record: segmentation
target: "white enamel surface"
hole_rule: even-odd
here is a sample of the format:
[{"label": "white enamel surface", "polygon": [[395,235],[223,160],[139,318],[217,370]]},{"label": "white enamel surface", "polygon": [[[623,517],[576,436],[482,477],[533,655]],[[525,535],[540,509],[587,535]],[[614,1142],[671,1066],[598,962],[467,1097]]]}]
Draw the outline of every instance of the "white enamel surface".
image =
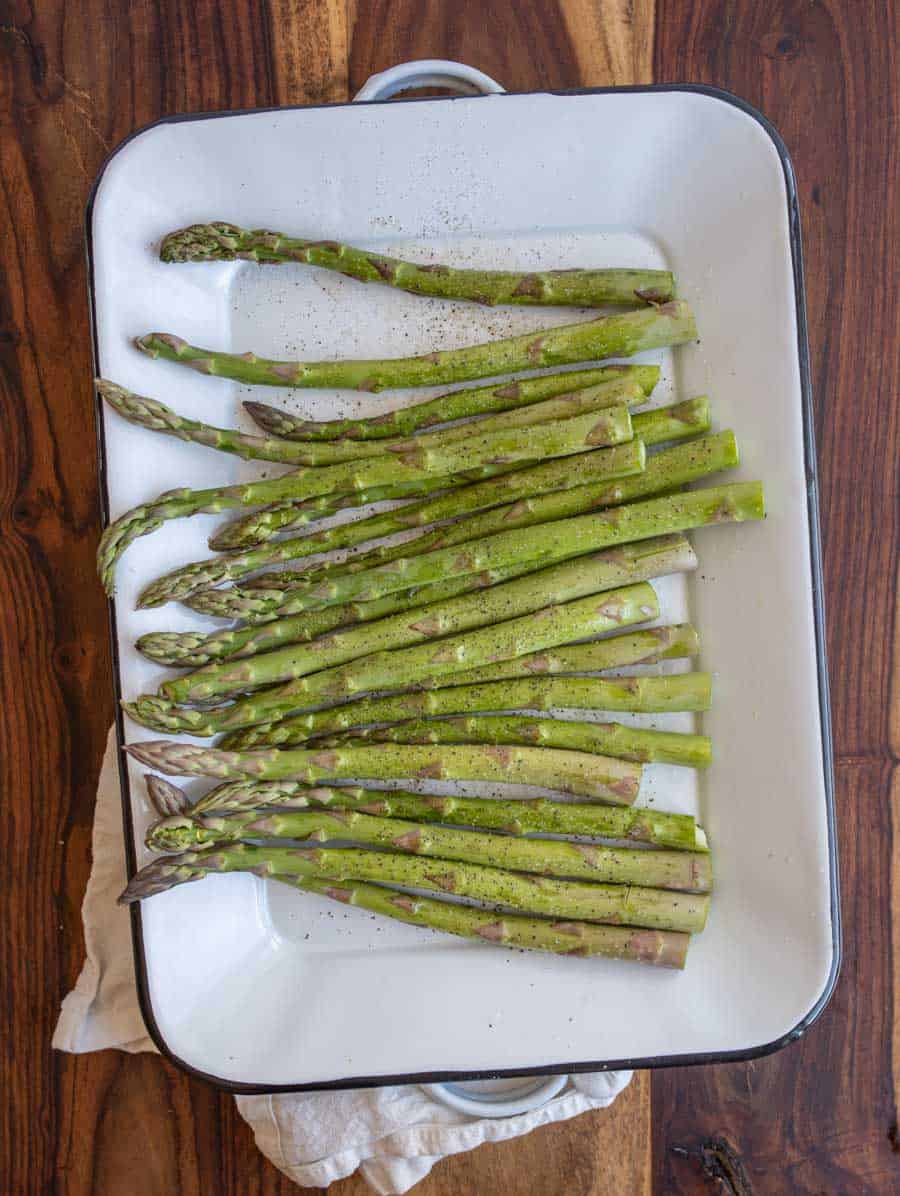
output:
[{"label": "white enamel surface", "polygon": [[[154,256],[160,235],[182,224],[215,218],[380,246],[430,259],[501,265],[669,265],[696,311],[702,341],[672,353],[649,354],[665,368],[659,401],[708,392],[718,427],[735,429],[744,455],[738,479],[764,478],[770,515],[764,524],[697,532],[698,574],[658,586],[666,621],[690,616],[702,631],[702,666],[716,674],[715,709],[698,721],[715,742],[716,764],[698,780],[685,769],[650,767],[640,800],[699,813],[714,845],[717,886],[709,927],[693,943],[683,975],[618,963],[518,954],[444,938],[245,876],[220,877],[157,897],[141,911],[153,1016],[170,1051],[193,1067],[228,1080],[263,1085],[315,1083],[357,1077],[510,1069],[751,1049],[777,1040],[806,1016],[825,988],[832,963],[826,811],[817,691],[795,309],[784,178],[775,147],[755,120],[718,99],[687,93],[569,96],[530,95],[274,112],[161,125],[138,136],[112,159],[99,186],[93,213],[96,318],[101,374],[211,422],[236,423],[247,389],[144,358],[130,339],[152,329],[174,331],[199,344],[287,357],[390,355],[447,347],[581,317],[571,310],[491,310],[419,299],[304,267],[164,266]],[[177,606],[133,612],[138,589],[162,571],[208,554],[204,541],[221,516],[177,522],[133,545],[120,564],[117,613],[123,695],[155,688],[163,673],[134,652],[133,641],[149,629],[197,627],[200,618]],[[220,484],[267,470],[149,433],[104,412],[112,516],[172,486]],[[320,417],[353,411],[368,413],[424,396],[257,390],[253,396]],[[130,767],[137,835],[151,819],[139,768]],[[641,719],[651,726],[690,729],[691,716]],[[157,737],[128,724],[129,739]]]}]

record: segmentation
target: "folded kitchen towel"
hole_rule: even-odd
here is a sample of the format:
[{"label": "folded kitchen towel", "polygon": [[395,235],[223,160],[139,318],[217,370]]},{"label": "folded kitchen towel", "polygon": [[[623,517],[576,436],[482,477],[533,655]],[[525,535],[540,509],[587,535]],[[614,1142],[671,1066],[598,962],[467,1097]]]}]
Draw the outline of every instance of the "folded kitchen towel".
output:
[{"label": "folded kitchen towel", "polygon": [[[446,1107],[417,1085],[311,1093],[237,1096],[237,1108],[253,1130],[258,1148],[299,1186],[324,1188],[358,1169],[375,1191],[385,1196],[407,1192],[446,1156],[525,1134],[534,1128],[609,1105],[631,1080],[631,1072],[611,1072],[573,1077],[559,1095],[531,1112],[506,1118],[472,1117]],[[87,958],[74,990],[64,1000],[52,1044],[58,1049],[77,1053],[113,1047],[131,1052],[155,1050],[141,1017],[134,983],[129,913],[115,902],[126,881],[115,732],[110,732],[99,781],[92,843],[93,863],[82,910]]]}]

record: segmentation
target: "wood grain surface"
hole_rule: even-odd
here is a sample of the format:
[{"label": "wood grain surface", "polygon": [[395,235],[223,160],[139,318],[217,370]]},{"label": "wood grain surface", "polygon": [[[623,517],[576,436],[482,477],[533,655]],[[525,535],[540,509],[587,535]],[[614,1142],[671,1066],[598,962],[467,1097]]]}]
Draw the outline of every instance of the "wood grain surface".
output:
[{"label": "wood grain surface", "polygon": [[[136,128],[165,113],[345,99],[374,71],[416,57],[451,57],[481,67],[511,89],[689,80],[727,86],[761,107],[785,135],[797,170],[803,216],[819,452],[842,859],[846,959],[835,1000],[804,1040],[774,1056],[742,1065],[641,1074],[612,1109],[446,1161],[415,1190],[423,1196],[475,1196],[501,1189],[510,1196],[702,1193],[881,1194],[900,1189],[900,1136],[897,1119],[900,1037],[893,993],[900,990],[900,937],[890,913],[900,909],[900,649],[897,587],[900,437],[897,235],[897,7],[893,0],[367,0],[81,0],[0,0],[0,828],[4,864],[0,954],[5,1021],[0,1152],[0,1190],[13,1196],[49,1192],[85,1196],[273,1196],[298,1190],[259,1155],[231,1099],[151,1056],[55,1056],[48,1046],[60,1002],[84,960],[79,909],[87,877],[94,787],[112,710],[105,605],[93,575],[93,555],[99,530],[82,224],[90,184],[111,147]],[[332,1186],[332,1196],[361,1196],[369,1189],[357,1177]]]},{"label": "wood grain surface", "polygon": [[672,1195],[697,1191],[697,1170],[715,1171],[721,1157],[741,1160],[746,1178],[733,1181],[734,1190],[769,1194],[876,1193],[900,1191],[896,1086],[900,1072],[891,1073],[892,1026],[900,1007],[894,1000],[891,964],[891,783],[897,767],[897,736],[890,740],[890,706],[900,700],[896,618],[900,493],[900,306],[880,298],[896,292],[898,280],[898,74],[897,7],[879,0],[739,4],[711,0],[657,0],[655,77],[726,85],[763,110],[781,132],[791,151],[797,176],[803,222],[820,481],[844,927],[844,965],[834,998],[822,1020],[799,1043],[770,1058],[742,1066],[660,1072],[653,1079],[655,1190]]}]

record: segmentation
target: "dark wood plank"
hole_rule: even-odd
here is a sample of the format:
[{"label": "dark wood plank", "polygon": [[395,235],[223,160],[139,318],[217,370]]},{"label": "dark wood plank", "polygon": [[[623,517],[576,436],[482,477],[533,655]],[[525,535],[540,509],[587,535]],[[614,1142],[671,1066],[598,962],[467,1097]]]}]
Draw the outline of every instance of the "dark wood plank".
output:
[{"label": "dark wood plank", "polygon": [[440,57],[464,62],[486,72],[508,90],[611,85],[648,81],[651,73],[654,0],[612,0],[600,6],[590,0],[538,0],[514,4],[493,0],[348,0],[350,33],[350,92],[356,92],[370,75],[403,61]]},{"label": "dark wood plank", "polygon": [[711,1192],[718,1169],[736,1168],[724,1191],[779,1193],[888,1193],[900,1186],[896,1101],[891,1079],[892,995],[890,892],[890,785],[899,743],[889,741],[890,692],[900,702],[899,657],[892,657],[897,578],[900,436],[900,326],[893,296],[897,282],[898,75],[896,3],[772,0],[751,5],[715,0],[661,0],[657,8],[656,79],[702,81],[732,89],[758,106],[780,128],[794,159],[802,203],[821,489],[845,933],[843,971],[833,1003],[805,1039],[775,1056],[742,1066],[660,1072],[653,1077],[655,1190],[673,1194]]}]

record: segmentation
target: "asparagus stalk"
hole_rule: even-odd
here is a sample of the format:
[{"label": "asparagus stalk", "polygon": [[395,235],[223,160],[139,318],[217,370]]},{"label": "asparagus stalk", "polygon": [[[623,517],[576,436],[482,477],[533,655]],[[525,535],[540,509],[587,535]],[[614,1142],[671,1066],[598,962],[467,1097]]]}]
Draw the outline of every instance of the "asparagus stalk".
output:
[{"label": "asparagus stalk", "polygon": [[657,383],[660,371],[658,366],[611,364],[603,367],[555,373],[450,392],[411,406],[367,418],[349,418],[326,421],[306,420],[261,403],[247,402],[243,405],[253,418],[267,433],[289,439],[306,440],[377,440],[408,436],[422,429],[462,419],[511,409],[618,378],[636,380],[648,397]]},{"label": "asparagus stalk", "polygon": [[[705,736],[637,729],[616,723],[577,722],[569,720],[528,718],[520,715],[494,715],[479,714],[424,720],[403,720],[384,727],[354,726],[338,734],[314,739],[313,747],[352,746],[363,743],[386,742],[405,744],[509,744],[541,746],[591,752],[642,763],[665,763],[698,768],[707,767],[711,760],[711,743]],[[273,742],[274,735],[249,737],[249,743],[237,737],[247,733],[238,733],[221,744],[223,748],[238,750],[271,746],[292,747],[307,741],[295,733]]]},{"label": "asparagus stalk", "polygon": [[[359,736],[361,727],[430,717],[505,710],[592,709],[635,712],[700,711],[710,708],[711,680],[709,673],[691,673],[673,676],[602,679],[579,677],[528,677],[371,698],[283,719],[269,727],[250,728],[229,737],[223,746],[240,751],[252,748],[291,746],[316,737],[352,731]],[[541,742],[551,733],[561,740],[553,746],[575,746],[561,741],[568,736],[595,744],[598,736],[610,742],[610,750],[589,746],[577,750],[600,750],[619,757],[627,749],[626,757],[648,762],[678,755],[669,762],[703,766],[709,762],[709,742],[703,737],[637,731],[631,728],[601,727],[599,731],[582,732],[580,724],[567,723],[560,729],[530,725],[532,720],[519,720],[521,739],[503,739],[496,742]],[[419,724],[396,728],[399,742],[419,742],[419,738],[407,739],[403,735],[447,734],[448,739],[420,740],[426,742],[483,742],[492,732],[514,734],[513,728],[485,718],[461,724]],[[453,738],[457,728],[464,734],[473,734],[472,741]],[[379,732],[372,732],[371,738],[380,738]]]},{"label": "asparagus stalk", "polygon": [[[627,925],[691,933],[703,930],[708,912],[709,895],[678,895],[654,888],[587,883],[528,876],[482,865],[443,861],[439,866],[427,860],[395,853],[348,848],[304,849],[290,854],[282,848],[248,846],[251,852],[250,862],[242,852],[237,855],[238,869],[281,880],[284,876],[316,876],[339,882],[372,881],[463,897],[525,913],[617,925]],[[170,819],[167,826],[160,823],[149,838],[149,845],[185,842],[186,848],[160,847],[160,851],[194,849],[207,839],[209,822],[220,822],[224,832],[217,841],[213,830],[209,841],[222,843],[219,849],[228,857],[233,843],[239,842],[238,819]],[[267,837],[290,837],[290,821],[303,815],[274,816],[266,821],[285,821],[282,834]]]},{"label": "asparagus stalk", "polygon": [[[736,445],[729,431],[719,444],[671,458],[664,451],[649,459],[649,478],[641,474],[625,478],[622,486],[578,486],[562,489],[477,513],[471,518],[444,525],[400,544],[383,545],[340,561],[327,561],[294,569],[275,570],[255,576],[245,585],[255,598],[260,590],[300,593],[328,581],[425,554],[436,549],[447,549],[494,535],[544,523],[543,535],[550,535],[550,524],[609,506],[622,506],[630,499],[670,493],[692,478],[705,476],[715,468],[731,468],[735,463]],[[245,554],[258,564],[266,550],[278,551],[279,544]],[[289,553],[293,553],[292,542],[286,541]],[[657,458],[666,458],[658,465],[654,464]]]},{"label": "asparagus stalk", "polygon": [[[567,955],[597,956],[640,961],[666,967],[683,969],[690,936],[683,933],[592,924],[572,921],[558,922],[480,910],[470,906],[411,895],[364,883],[340,884],[320,877],[282,874],[274,877],[292,886],[404,922],[495,944]],[[118,901],[125,904],[157,894],[186,881],[198,880],[212,872],[239,870],[230,863],[241,848],[236,846],[227,852],[187,853],[180,857],[157,861],[136,874]],[[265,866],[248,861],[252,870],[260,874]]]},{"label": "asparagus stalk", "polygon": [[696,323],[687,302],[674,299],[660,306],[564,325],[462,348],[384,360],[347,360],[311,362],[279,361],[261,358],[252,353],[231,354],[194,346],[174,334],[154,332],[136,339],[136,346],[149,356],[188,366],[200,372],[251,384],[324,388],[345,388],[375,392],[390,387],[432,386],[515,372],[636,354],[645,350],[681,344],[696,339]]},{"label": "asparagus stalk", "polygon": [[[633,849],[546,839],[530,839],[373,816],[355,811],[325,811],[264,814],[252,821],[246,814],[212,819],[215,829],[205,829],[202,821],[181,816],[167,821],[164,841],[171,845],[228,837],[262,839],[282,836],[297,840],[312,839],[322,843],[333,840],[376,845],[415,855],[471,863],[543,875],[576,878],[614,884],[631,884],[690,892],[710,892],[712,885],[712,872],[708,852]],[[168,760],[170,771],[183,768],[188,762],[183,758],[192,753],[210,755],[210,750],[175,744],[142,744],[142,759]],[[298,756],[304,754],[283,752],[280,756]],[[388,753],[391,747],[376,749]]]},{"label": "asparagus stalk", "polygon": [[419,500],[436,492],[516,471],[502,466],[487,466],[444,477],[427,478],[416,482],[338,494],[321,495],[314,498],[294,501],[289,498],[252,512],[240,521],[234,521],[226,527],[242,524],[248,537],[253,537],[254,521],[258,521],[260,535],[265,539],[281,530],[305,526],[316,520],[326,518],[340,511],[384,502],[411,499]]},{"label": "asparagus stalk", "polygon": [[[444,519],[557,489],[567,489],[595,480],[606,469],[604,457],[597,455],[613,450],[600,450],[575,458],[555,459],[498,476],[494,484],[470,485],[449,495],[441,495],[435,502],[411,503],[401,510],[328,530],[322,539],[309,537],[295,542],[310,554],[352,546],[366,539],[375,539]],[[649,445],[696,435],[710,427],[709,402],[704,396],[654,411],[632,415],[634,437]],[[212,549],[225,550],[251,547],[265,542],[278,532],[294,527],[289,508],[283,505],[249,515],[225,525],[209,542]],[[704,471],[699,467],[703,451],[723,459],[722,469],[730,466],[729,458],[738,456],[732,433],[722,433],[722,437],[732,437],[730,445],[723,440],[697,449],[697,461],[689,481],[714,471],[712,463]],[[610,504],[615,500],[615,490],[610,486]],[[302,509],[297,526],[305,526]],[[625,445],[616,450],[623,454]]]},{"label": "asparagus stalk", "polygon": [[[187,597],[199,590],[244,577],[268,565],[359,543],[372,538],[372,522],[376,528],[393,525],[392,532],[374,534],[387,535],[404,529],[404,507],[396,511],[353,523],[345,524],[314,535],[272,542],[256,548],[191,564],[164,575],[145,588],[139,599],[140,605],[153,606]],[[587,508],[591,488],[575,487],[571,490],[557,492],[576,496],[567,503],[555,493],[536,498],[520,498],[517,502],[479,512],[471,518],[449,526],[443,525],[411,541],[379,547],[340,565],[318,566],[317,573],[361,569],[364,564],[385,563],[508,528],[523,526],[555,517],[554,509],[579,511]],[[633,440],[624,444],[582,455],[590,461],[590,468],[580,471],[584,476],[603,478],[603,484],[643,471],[646,459],[643,441]],[[464,487],[458,494],[458,501],[454,504],[449,493],[430,503],[435,507],[469,509],[466,491],[478,487]],[[524,491],[528,483],[521,481],[507,487],[513,492]],[[519,472],[494,481],[520,478]]]},{"label": "asparagus stalk", "polygon": [[98,551],[98,564],[105,586],[111,587],[115,562],[131,541],[157,528],[164,520],[239,506],[258,505],[290,499],[299,499],[415,482],[430,476],[445,476],[480,465],[508,465],[545,456],[564,456],[632,439],[630,415],[626,406],[615,406],[552,424],[471,436],[468,441],[421,453],[413,442],[403,457],[393,453],[354,462],[293,472],[284,477],[214,489],[172,491],[123,515],[105,530]]},{"label": "asparagus stalk", "polygon": [[[546,799],[507,800],[425,795],[398,790],[370,790],[359,788],[310,788],[295,782],[262,782],[241,780],[217,786],[192,807],[192,815],[244,813],[258,818],[260,809],[298,810],[340,808],[384,817],[476,827],[520,835],[537,832],[634,841],[681,850],[707,851],[707,836],[690,815],[673,814],[642,808],[552,802]],[[182,808],[171,808],[164,816],[189,812]],[[161,782],[162,778],[148,777],[149,782]]]},{"label": "asparagus stalk", "polygon": [[[408,648],[374,654],[254,693],[226,706],[205,710],[184,708],[164,698],[144,695],[123,708],[138,722],[156,729],[187,732],[200,737],[282,718],[299,709],[341,702],[367,691],[387,690],[429,681],[454,672],[589,637],[658,615],[658,602],[651,586],[643,583],[597,594],[599,582],[590,580],[590,565],[546,578],[547,588],[526,585],[507,589],[511,612],[514,602],[531,613],[499,623],[486,626],[434,642],[428,641]],[[243,662],[251,685],[271,682],[267,662],[275,653]],[[539,601],[580,592],[593,585],[587,597],[538,608]],[[494,605],[503,586],[485,593],[485,606]]]},{"label": "asparagus stalk", "polygon": [[165,774],[214,776],[226,779],[245,775],[263,780],[297,779],[313,784],[354,777],[376,780],[392,780],[407,777],[444,780],[473,780],[533,785],[629,806],[636,799],[643,769],[638,764],[581,752],[530,747],[385,745],[316,750],[268,750],[240,753],[170,741],[145,741],[125,748],[134,758]]},{"label": "asparagus stalk", "polygon": [[171,263],[248,260],[262,264],[301,263],[335,271],[366,283],[384,284],[419,296],[466,300],[480,304],[557,305],[592,307],[608,305],[640,306],[647,303],[663,303],[674,298],[674,277],[669,271],[610,268],[587,268],[535,271],[514,271],[455,267],[439,264],[420,264],[331,240],[313,240],[293,237],[264,229],[250,230],[225,222],[194,225],[168,234],[161,243],[160,260]]},{"label": "asparagus stalk", "polygon": [[[723,522],[763,517],[762,488],[755,482],[676,495],[530,528],[524,537],[521,531],[504,532],[465,545],[463,549],[441,549],[420,557],[406,558],[357,574],[347,573],[324,580],[304,592],[299,587],[291,588],[291,602],[295,609],[313,609],[358,598],[369,600],[444,576],[450,577],[506,567],[524,559],[545,565],[586,554],[593,549],[654,537],[662,533]],[[252,657],[237,661],[214,663],[166,685],[163,692],[180,700],[197,701],[255,686]],[[310,650],[303,645],[290,645],[266,655],[264,668],[268,683],[297,675],[295,660],[306,661]]]},{"label": "asparagus stalk", "polygon": [[[333,628],[407,610],[537,573],[536,581],[540,583],[553,575],[537,563],[526,560],[504,568],[452,578],[429,585],[396,592],[365,603],[338,604],[306,612],[306,596],[302,591],[296,604],[292,590],[256,589],[252,586],[236,586],[225,589],[204,591],[187,600],[188,605],[199,612],[220,617],[241,619],[252,627],[287,619],[296,614],[305,614],[311,632],[303,632],[302,639],[313,638]],[[617,560],[624,561],[629,568],[646,557],[646,569],[641,565],[641,573],[622,575],[616,584],[693,569],[697,561],[685,537],[676,535],[636,543],[623,550],[597,554],[603,570],[602,576],[608,579]],[[293,621],[284,628],[289,633],[301,625],[301,621]],[[259,641],[273,647],[277,645],[265,636]],[[645,571],[655,564],[656,572]]]},{"label": "asparagus stalk", "polygon": [[[243,458],[314,467],[338,464],[392,452],[404,457],[410,450],[409,440],[387,442],[346,441],[332,442],[298,442],[279,438],[248,435],[233,429],[221,428],[182,416],[155,400],[139,395],[111,382],[98,379],[95,384],[99,394],[125,419],[140,426]],[[618,404],[637,405],[645,400],[644,390],[633,380],[618,378],[585,390],[570,393],[480,420],[476,431],[480,434],[565,419]],[[422,435],[414,441],[416,450],[428,451],[469,439],[474,431],[470,425],[456,425]]]},{"label": "asparagus stalk", "polygon": [[695,656],[699,651],[699,636],[690,624],[663,626],[619,634],[599,641],[528,654],[517,658],[456,673],[444,680],[443,685],[465,685],[496,681],[504,677],[595,673],[615,667],[656,664],[664,660]]},{"label": "asparagus stalk", "polygon": [[[303,506],[288,501],[274,504],[252,511],[248,514],[229,521],[216,530],[208,539],[208,546],[215,551],[229,551],[251,547],[265,543],[280,532],[293,531],[306,526],[309,521],[301,518],[295,522],[294,515],[295,508]],[[446,489],[455,484],[454,479],[449,479],[435,489]]]},{"label": "asparagus stalk", "polygon": [[616,723],[599,723],[553,719],[537,719],[514,715],[494,716],[481,714],[431,720],[409,720],[382,727],[354,728],[340,735],[317,740],[314,746],[337,747],[373,742],[385,742],[406,744],[481,743],[530,745],[592,752],[642,763],[663,763],[698,768],[709,766],[711,758],[711,745],[708,737],[650,730],[639,730]]},{"label": "asparagus stalk", "polygon": [[128,422],[190,442],[204,445],[242,458],[297,465],[314,465],[320,462],[311,459],[300,445],[273,437],[262,437],[244,434],[235,429],[221,428],[182,416],[158,401],[135,393],[111,381],[97,378],[94,384],[101,398]]},{"label": "asparagus stalk", "polygon": [[696,933],[704,929],[710,902],[709,894],[676,894],[669,891],[639,886],[624,886],[561,880],[549,877],[537,877],[479,865],[443,862],[439,868],[425,859],[366,849],[305,849],[312,857],[311,864],[319,874],[334,880],[368,880],[390,885],[402,885],[440,894],[446,893],[500,906],[522,913],[616,925],[645,927],[656,930]]}]

